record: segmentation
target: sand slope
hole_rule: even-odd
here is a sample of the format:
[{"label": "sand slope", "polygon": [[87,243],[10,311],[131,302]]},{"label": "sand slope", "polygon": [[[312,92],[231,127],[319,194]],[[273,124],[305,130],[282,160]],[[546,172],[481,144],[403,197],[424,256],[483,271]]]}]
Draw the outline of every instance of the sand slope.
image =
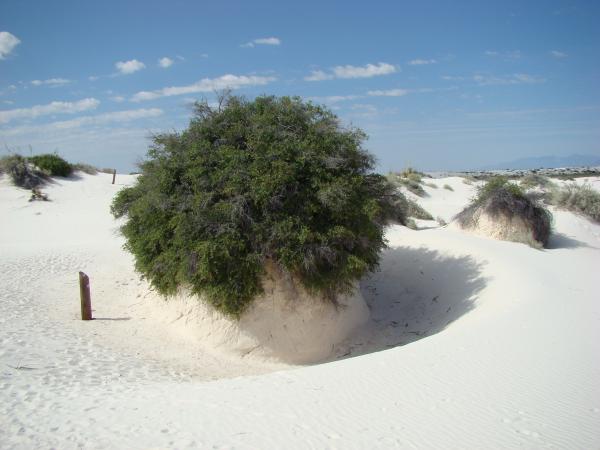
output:
[{"label": "sand slope", "polygon": [[[249,358],[229,358],[192,342],[178,320],[157,320],[154,294],[137,278],[107,207],[119,186],[110,186],[110,175],[82,176],[80,180],[59,180],[47,190],[52,203],[27,203],[28,193],[10,186],[4,177],[0,183],[0,448],[179,448],[192,447],[243,448],[432,448],[598,448],[600,444],[600,304],[596,287],[600,257],[600,226],[566,212],[555,212],[556,231],[547,250],[539,251],[517,243],[496,241],[444,227],[417,231],[392,226],[387,233],[390,246],[383,256],[381,270],[361,282],[362,293],[371,308],[371,320],[335,350],[338,361],[300,368]],[[421,203],[433,214],[447,217],[464,206],[472,189],[459,179],[435,180],[440,187]],[[83,269],[91,275],[95,316],[101,320],[85,323],[78,320],[77,271]],[[442,189],[444,182],[455,186],[455,193]],[[119,183],[132,183],[132,177],[118,176]]]}]

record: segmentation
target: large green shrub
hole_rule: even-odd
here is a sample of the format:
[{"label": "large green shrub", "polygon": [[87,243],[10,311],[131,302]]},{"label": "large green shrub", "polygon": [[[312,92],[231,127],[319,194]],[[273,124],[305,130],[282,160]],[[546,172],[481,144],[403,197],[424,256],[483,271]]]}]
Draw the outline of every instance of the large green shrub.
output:
[{"label": "large green shrub", "polygon": [[405,201],[381,175],[372,174],[374,159],[361,147],[366,135],[358,129],[342,129],[336,116],[326,109],[295,98],[262,96],[252,101],[230,96],[217,110],[197,102],[195,115],[185,132],[156,135],[136,184],[119,192],[111,206],[115,217],[128,216],[122,231],[127,240],[126,247],[135,257],[136,267],[162,294],[173,294],[181,287],[187,287],[225,313],[238,317],[262,290],[261,283],[267,263],[274,263],[312,292],[319,293],[334,301],[337,294],[349,290],[354,281],[377,266],[380,250],[384,247],[383,226],[390,220],[404,221]]},{"label": "large green shrub", "polygon": [[71,165],[66,160],[55,154],[43,154],[30,157],[29,159],[33,164],[51,176],[58,176],[67,177],[72,173],[73,169]]}]

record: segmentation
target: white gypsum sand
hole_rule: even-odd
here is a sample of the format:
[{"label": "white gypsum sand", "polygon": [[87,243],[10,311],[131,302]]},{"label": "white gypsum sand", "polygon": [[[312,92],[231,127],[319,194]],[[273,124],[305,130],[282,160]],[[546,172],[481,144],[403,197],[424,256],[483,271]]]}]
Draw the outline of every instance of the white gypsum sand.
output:
[{"label": "white gypsum sand", "polygon": [[[110,185],[110,175],[101,174],[74,180],[58,179],[44,190],[52,201],[27,203],[29,192],[12,187],[5,176],[0,179],[0,446],[4,448],[162,448],[203,447],[248,448],[388,448],[392,447],[441,448],[597,448],[600,444],[600,308],[596,280],[600,259],[600,226],[568,212],[555,211],[555,230],[547,250],[536,250],[522,244],[499,241],[444,227],[415,231],[395,225],[387,231],[390,248],[384,252],[380,270],[361,282],[361,291],[371,310],[371,319],[333,350],[338,359],[325,364],[297,368],[278,362],[230,355],[195,344],[180,319],[167,323],[153,317],[169,304],[162,304],[134,272],[132,258],[121,248],[123,241],[107,208],[118,187]],[[463,184],[460,178],[435,180],[438,185],[450,184],[456,191],[426,188],[431,197],[419,202],[434,216],[448,217],[468,203],[472,187]],[[90,274],[95,321],[79,321],[77,273],[80,269]],[[117,175],[117,183],[132,183],[133,177]]]}]

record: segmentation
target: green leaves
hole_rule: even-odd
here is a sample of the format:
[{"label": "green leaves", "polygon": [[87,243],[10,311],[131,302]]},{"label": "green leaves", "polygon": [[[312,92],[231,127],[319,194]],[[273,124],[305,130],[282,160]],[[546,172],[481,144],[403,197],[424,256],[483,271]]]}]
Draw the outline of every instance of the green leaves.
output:
[{"label": "green leaves", "polygon": [[136,185],[123,190],[116,196],[111,209],[115,217],[128,216],[122,231],[127,240],[127,247],[135,256],[137,269],[163,294],[172,294],[181,286],[187,287],[227,314],[238,317],[262,290],[261,282],[267,262],[275,264],[312,290],[332,297],[348,289],[352,282],[376,267],[380,250],[384,247],[383,225],[390,220],[404,221],[404,200],[382,176],[370,174],[374,160],[362,147],[363,131],[342,129],[331,112],[297,98],[264,96],[251,101],[231,96],[216,110],[203,103],[196,106],[197,115],[184,132],[156,136]]},{"label": "green leaves", "polygon": [[27,158],[33,163],[33,164],[51,176],[58,176],[67,177],[72,173],[73,169],[70,163],[55,154],[43,154]]}]

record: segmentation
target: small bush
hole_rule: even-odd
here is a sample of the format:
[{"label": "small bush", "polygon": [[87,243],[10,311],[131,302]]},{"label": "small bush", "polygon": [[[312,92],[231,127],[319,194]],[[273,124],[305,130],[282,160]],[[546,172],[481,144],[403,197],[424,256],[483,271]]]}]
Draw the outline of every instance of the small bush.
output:
[{"label": "small bush", "polygon": [[29,200],[29,202],[36,201],[49,201],[48,195],[44,193],[40,190],[36,188],[35,188],[31,190],[31,196]]},{"label": "small bush", "polygon": [[91,165],[83,163],[77,163],[72,166],[73,171],[80,171],[90,175],[95,175],[98,173],[98,169],[95,167]]},{"label": "small bush", "polygon": [[47,175],[34,167],[25,158],[20,155],[10,155],[0,159],[0,172],[8,174],[15,185],[26,189],[32,189],[40,187],[47,181],[48,177]]},{"label": "small bush", "polygon": [[387,177],[390,182],[399,187],[403,187],[417,196],[423,197],[427,195],[421,184],[422,184],[422,179],[426,174],[417,171],[410,167],[399,173],[389,173]]},{"label": "small bush", "polygon": [[532,230],[533,239],[542,245],[546,246],[550,235],[552,223],[552,216],[550,212],[538,203],[527,197],[523,190],[517,185],[508,181],[505,177],[498,176],[489,179],[486,184],[478,188],[477,195],[469,205],[455,217],[460,226],[464,228],[470,228],[477,225],[477,212],[481,209],[492,217],[504,216],[510,219],[517,217],[523,221],[528,228]]},{"label": "small bush", "polygon": [[62,158],[55,154],[41,154],[43,155],[38,155],[28,158],[34,165],[51,176],[56,176],[67,177],[72,173],[73,169],[71,165]]},{"label": "small bush", "polygon": [[405,226],[413,230],[418,230],[418,226],[414,219],[410,218],[408,218],[405,224]]},{"label": "small bush", "polygon": [[454,191],[454,189],[448,184],[444,184],[443,188],[450,191]]},{"label": "small bush", "polygon": [[114,199],[112,211],[115,217],[127,216],[121,229],[126,239],[126,248],[134,254],[136,267],[161,294],[175,294],[180,287],[186,287],[224,313],[238,317],[261,292],[267,263],[273,263],[312,292],[334,301],[337,294],[348,291],[363,275],[377,267],[381,250],[385,247],[383,232],[385,224],[394,220],[405,220],[404,199],[383,176],[373,173],[374,159],[361,147],[366,134],[357,129],[342,129],[337,117],[327,109],[295,98],[262,96],[250,101],[237,97],[228,97],[217,110],[204,103],[197,103],[194,117],[185,131],[156,136],[135,185],[121,190]]},{"label": "small bush", "polygon": [[443,227],[447,225],[447,223],[441,216],[437,216],[436,219],[436,220],[439,225],[439,226]]},{"label": "small bush", "polygon": [[420,183],[425,175],[423,172],[418,171],[411,167],[408,167],[398,174],[401,178],[405,178]]},{"label": "small bush", "polygon": [[433,220],[433,216],[422,207],[416,202],[410,199],[407,199],[407,205],[408,207],[406,213],[407,216],[423,220]]},{"label": "small bush", "polygon": [[535,173],[531,173],[523,177],[520,181],[520,186],[527,189],[536,188],[551,188],[554,184],[550,179],[544,176]]},{"label": "small bush", "polygon": [[552,203],[561,208],[581,214],[597,222],[600,222],[600,193],[594,189],[588,184],[579,185],[574,182],[554,192]]},{"label": "small bush", "polygon": [[429,182],[431,183],[425,183],[425,185],[432,188],[437,189],[438,187],[435,183]]}]

